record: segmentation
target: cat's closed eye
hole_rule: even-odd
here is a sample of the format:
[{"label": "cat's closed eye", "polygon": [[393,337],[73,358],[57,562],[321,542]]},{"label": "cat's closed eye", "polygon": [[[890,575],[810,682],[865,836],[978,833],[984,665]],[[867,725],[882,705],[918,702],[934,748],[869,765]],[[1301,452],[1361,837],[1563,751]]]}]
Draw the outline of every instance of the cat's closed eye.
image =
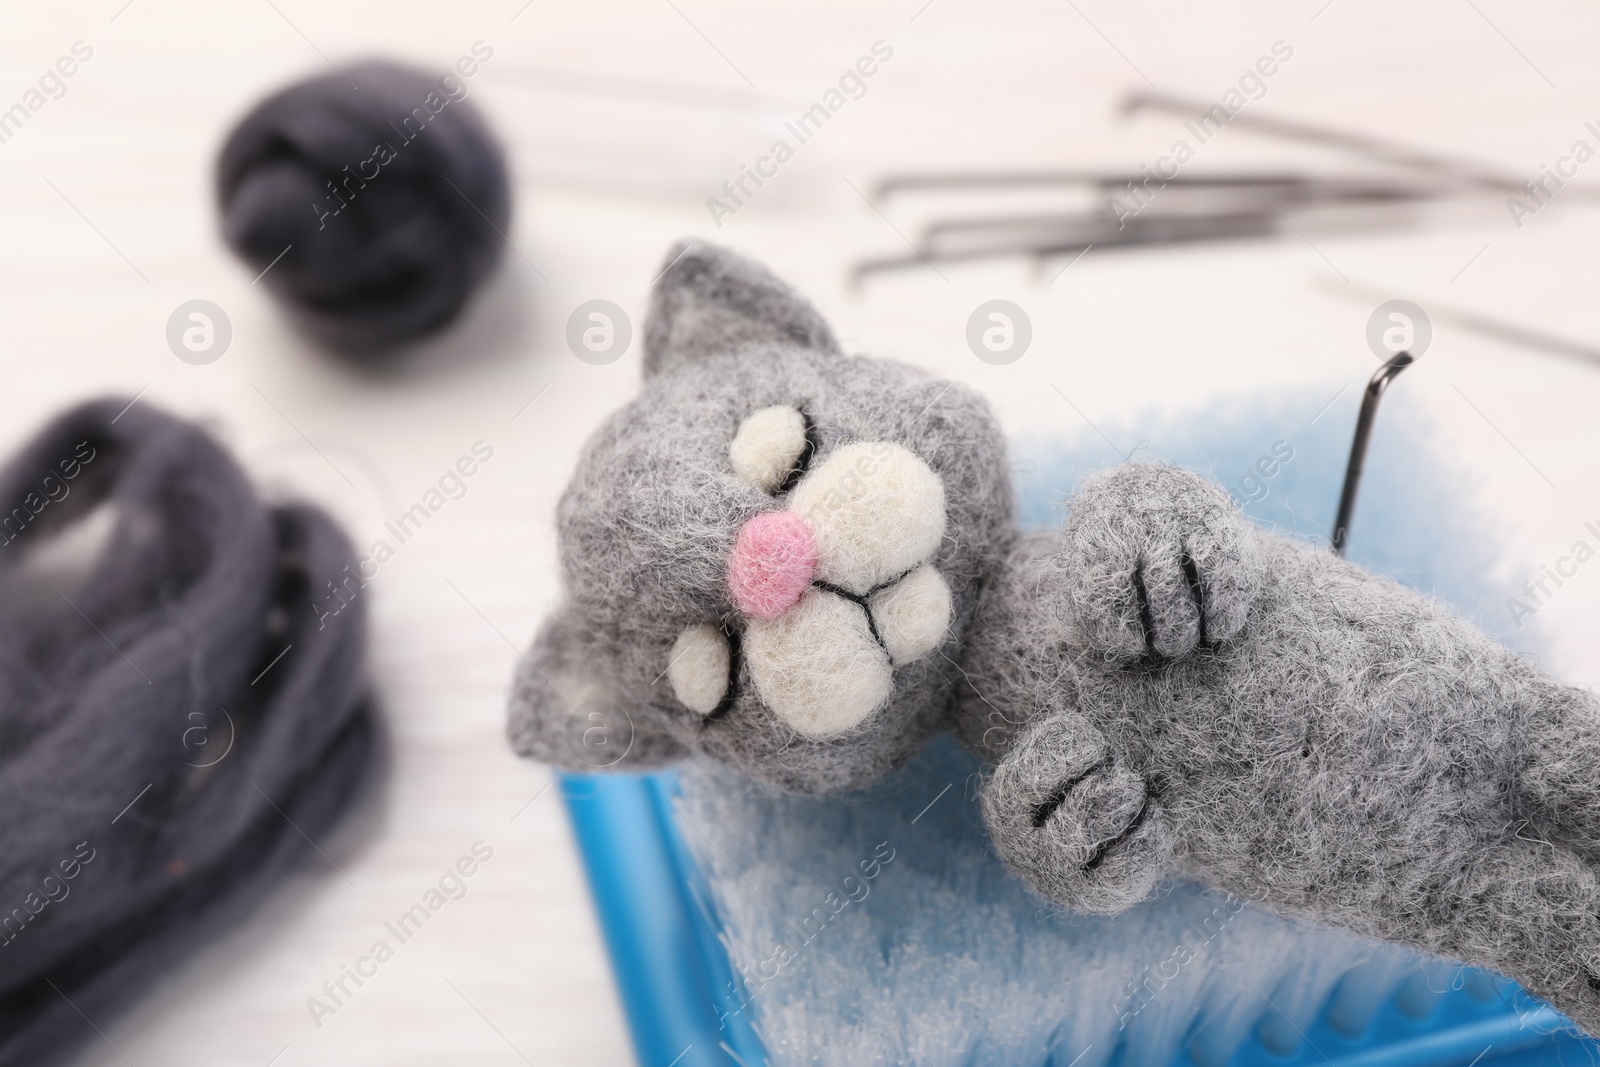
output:
[{"label": "cat's closed eye", "polygon": [[776,495],[784,493],[791,489],[805,473],[815,452],[815,433],[809,417],[797,408],[778,405],[758,410],[744,419],[730,445],[729,456],[734,471],[748,483],[766,493]]}]

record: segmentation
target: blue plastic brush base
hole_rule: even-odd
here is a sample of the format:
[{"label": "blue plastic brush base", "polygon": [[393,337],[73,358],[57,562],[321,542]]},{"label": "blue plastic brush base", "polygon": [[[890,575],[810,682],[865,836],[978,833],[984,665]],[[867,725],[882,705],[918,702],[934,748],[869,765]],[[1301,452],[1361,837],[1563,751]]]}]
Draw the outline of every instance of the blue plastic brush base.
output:
[{"label": "blue plastic brush base", "polygon": [[[561,787],[583,857],[640,1067],[755,1067],[767,1061],[719,934],[719,925],[704,878],[687,849],[673,815],[676,775],[562,775]],[[1230,1067],[1540,1067],[1600,1063],[1600,1044],[1576,1037],[1562,1015],[1523,994],[1514,984],[1486,974],[1462,971],[1467,980],[1456,982],[1421,1019],[1408,1015],[1396,1001],[1386,1005],[1362,1035],[1350,1037],[1322,1016],[1288,1056],[1271,1050],[1254,1034],[1230,1061]],[[1193,1067],[1186,1055],[1170,1067]]]}]

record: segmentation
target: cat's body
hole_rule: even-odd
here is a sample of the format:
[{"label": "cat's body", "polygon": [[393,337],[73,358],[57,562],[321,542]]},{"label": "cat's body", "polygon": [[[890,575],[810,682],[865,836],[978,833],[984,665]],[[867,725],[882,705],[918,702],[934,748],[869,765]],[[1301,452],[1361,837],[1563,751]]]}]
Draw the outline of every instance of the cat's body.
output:
[{"label": "cat's body", "polygon": [[902,764],[936,731],[951,729],[993,766],[981,798],[997,852],[1038,892],[1067,907],[1110,913],[1134,905],[1167,876],[1192,876],[1274,910],[1409,944],[1507,973],[1600,1033],[1600,708],[1588,694],[1554,682],[1435,603],[1313,548],[1255,530],[1205,478],[1156,464],[1118,467],[1082,487],[1063,531],[1019,537],[1012,513],[1003,441],[980,398],[906,367],[841,354],[817,314],[762,269],[711,248],[675,250],[658,286],[647,339],[645,392],[592,439],[560,511],[568,603],[547,623],[517,680],[511,734],[519,751],[566,766],[652,765],[698,751],[792,792],[824,793],[867,785]]},{"label": "cat's body", "polygon": [[[959,724],[964,740],[997,767],[984,790],[985,818],[998,851],[1037,891],[1072,908],[1113,913],[1140,901],[1165,877],[1181,874],[1283,914],[1324,922],[1508,973],[1594,1031],[1600,1021],[1592,978],[1600,961],[1600,770],[1594,756],[1600,715],[1590,695],[1555,682],[1441,607],[1310,546],[1259,533],[1260,584],[1239,634],[1171,658],[1106,656],[1103,642],[1066,641],[1041,605],[1066,599],[1067,569],[1084,566],[1055,533],[1030,536],[1018,546],[979,612],[965,663],[970,683]],[[1101,480],[1147,478],[1155,471],[1121,468]],[[1069,524],[1094,520],[1078,506]]]}]

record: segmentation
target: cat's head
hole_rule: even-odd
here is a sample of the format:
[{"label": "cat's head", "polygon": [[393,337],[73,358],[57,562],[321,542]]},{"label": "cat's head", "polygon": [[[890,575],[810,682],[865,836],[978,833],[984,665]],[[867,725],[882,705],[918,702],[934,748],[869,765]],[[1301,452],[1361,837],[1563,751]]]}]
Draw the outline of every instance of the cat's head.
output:
[{"label": "cat's head", "polygon": [[699,752],[791,792],[824,793],[863,787],[897,768],[948,721],[965,631],[973,617],[981,584],[1011,544],[1014,517],[1003,443],[987,405],[973,392],[898,363],[845,355],[816,311],[763,268],[717,248],[688,243],[672,249],[654,291],[645,336],[643,389],[592,436],[558,510],[565,601],[545,623],[517,673],[509,733],[519,753],[572,769],[652,767]]}]

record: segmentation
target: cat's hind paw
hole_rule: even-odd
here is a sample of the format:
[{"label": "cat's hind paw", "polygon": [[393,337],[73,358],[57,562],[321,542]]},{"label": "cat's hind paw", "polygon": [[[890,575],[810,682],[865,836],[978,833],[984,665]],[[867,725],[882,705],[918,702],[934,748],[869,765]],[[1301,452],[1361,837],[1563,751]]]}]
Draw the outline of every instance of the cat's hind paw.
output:
[{"label": "cat's hind paw", "polygon": [[1171,852],[1165,828],[1166,818],[1143,778],[1112,755],[1099,731],[1075,714],[1052,716],[1027,729],[983,786],[982,805],[989,834],[1002,860],[1041,896],[1076,910],[1115,915],[1146,898],[1164,875]]}]

